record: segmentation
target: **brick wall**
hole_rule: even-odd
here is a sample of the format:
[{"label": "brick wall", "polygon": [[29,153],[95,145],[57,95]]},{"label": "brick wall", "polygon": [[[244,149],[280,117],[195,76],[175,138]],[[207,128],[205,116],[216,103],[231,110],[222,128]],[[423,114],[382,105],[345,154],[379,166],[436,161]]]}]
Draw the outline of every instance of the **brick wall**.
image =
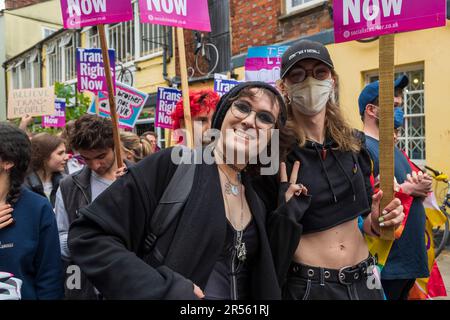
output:
[{"label": "brick wall", "polygon": [[314,34],[332,28],[333,23],[326,5],[314,8],[305,12],[283,17],[284,0],[257,0],[253,1],[239,0],[231,0],[231,10],[230,14],[232,29],[232,54],[235,55],[246,52],[249,46],[261,46],[268,45],[304,36]]},{"label": "brick wall", "polygon": [[47,1],[49,0],[6,0],[5,3],[5,8],[8,9],[16,9],[35,4]]}]

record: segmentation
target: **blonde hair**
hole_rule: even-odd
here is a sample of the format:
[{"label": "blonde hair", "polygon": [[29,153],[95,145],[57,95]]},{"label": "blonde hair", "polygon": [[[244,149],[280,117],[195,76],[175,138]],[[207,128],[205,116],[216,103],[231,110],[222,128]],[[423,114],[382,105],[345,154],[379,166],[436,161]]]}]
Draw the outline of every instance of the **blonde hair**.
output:
[{"label": "blonde hair", "polygon": [[129,132],[120,132],[120,138],[124,151],[132,154],[134,162],[138,162],[144,158],[152,153],[150,143],[144,138],[139,138],[136,134]]},{"label": "blonde hair", "polygon": [[[333,69],[332,72],[332,76],[335,82],[334,93],[327,103],[326,108],[325,125],[326,135],[332,138],[337,145],[336,149],[342,151],[359,152],[361,148],[361,140],[357,138],[355,129],[351,127],[345,118],[338,102],[339,85],[338,76]],[[286,125],[288,134],[293,135],[300,146],[304,146],[306,142],[306,136],[302,128],[294,123],[293,112],[289,97],[287,95],[284,81],[279,81],[277,84],[284,94],[284,97],[286,101],[288,112],[288,120]]]}]

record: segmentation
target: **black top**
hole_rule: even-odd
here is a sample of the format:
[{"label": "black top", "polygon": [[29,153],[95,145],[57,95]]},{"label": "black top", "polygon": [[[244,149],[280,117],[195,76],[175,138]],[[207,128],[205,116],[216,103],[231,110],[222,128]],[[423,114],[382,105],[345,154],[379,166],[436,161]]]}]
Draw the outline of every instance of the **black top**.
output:
[{"label": "black top", "polygon": [[[227,229],[225,210],[217,165],[197,164],[191,193],[183,210],[162,236],[158,238],[158,245],[165,258],[163,265],[156,265],[142,258],[147,225],[162,195],[177,167],[171,160],[171,148],[150,155],[129,169],[125,175],[118,179],[86,208],[80,210],[81,216],[72,223],[69,233],[68,242],[73,259],[99,291],[108,299],[197,299],[193,293],[193,282],[203,290],[223,250]],[[278,283],[265,227],[267,215],[264,205],[258,197],[249,183],[247,176],[243,175],[245,194],[258,234],[259,246],[254,261],[251,265],[251,285],[250,290],[252,299],[281,299],[281,293]]]},{"label": "black top", "polygon": [[306,211],[302,220],[304,234],[326,230],[362,215],[367,215],[371,210],[370,206],[372,191],[370,183],[370,161],[361,158],[369,156],[364,148],[359,154],[339,151],[335,147],[333,141],[329,141],[322,145],[315,142],[307,141],[304,147],[295,146],[293,150],[288,156],[287,166],[289,174],[295,161],[299,160],[301,164],[297,182],[305,185],[311,198],[310,206]]},{"label": "black top", "polygon": [[236,300],[251,299],[251,293],[249,289],[251,286],[251,267],[259,249],[258,246],[258,231],[254,222],[253,218],[243,231],[242,241],[245,245],[246,251],[246,259],[242,261],[238,259],[236,249],[238,233],[231,224],[227,220],[227,234],[222,253],[215,265],[209,278],[204,291],[205,295],[205,299],[214,300]]},{"label": "black top", "polygon": [[[370,158],[365,148],[364,135],[358,131],[357,136],[362,140],[362,149],[357,155],[350,152],[342,152],[335,149],[333,141],[329,140],[323,145],[309,142],[303,147],[294,146],[292,152],[288,155],[287,164],[288,177],[290,176],[293,164],[297,159],[302,163],[299,172],[298,182],[304,184],[308,189],[310,195],[293,197],[286,204],[284,195],[289,183],[280,183],[278,175],[270,176],[261,176],[253,178],[253,185],[255,190],[267,207],[273,214],[269,217],[268,234],[279,282],[283,286],[293,256],[303,233],[310,233],[328,229],[357,217],[359,215],[365,215],[370,212],[372,189],[370,182],[371,168]],[[284,216],[287,220],[273,219],[280,216]]]}]

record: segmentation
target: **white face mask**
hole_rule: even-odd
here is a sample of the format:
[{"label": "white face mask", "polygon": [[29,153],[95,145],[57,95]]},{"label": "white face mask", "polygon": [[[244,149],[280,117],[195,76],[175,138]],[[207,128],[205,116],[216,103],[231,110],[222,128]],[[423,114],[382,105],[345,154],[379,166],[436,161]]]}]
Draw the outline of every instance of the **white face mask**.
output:
[{"label": "white face mask", "polygon": [[322,80],[318,80],[312,77],[307,77],[303,82],[289,86],[287,88],[292,107],[305,115],[312,116],[317,114],[322,111],[333,94],[333,79]]}]

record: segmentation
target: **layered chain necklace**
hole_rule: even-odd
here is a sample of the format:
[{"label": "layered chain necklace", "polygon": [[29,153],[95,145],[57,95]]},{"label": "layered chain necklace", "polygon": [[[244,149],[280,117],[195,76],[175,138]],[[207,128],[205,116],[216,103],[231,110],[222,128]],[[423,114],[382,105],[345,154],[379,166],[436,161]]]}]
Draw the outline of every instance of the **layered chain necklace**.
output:
[{"label": "layered chain necklace", "polygon": [[[230,195],[236,196],[240,196],[240,229],[236,231],[236,242],[234,246],[237,256],[238,260],[245,262],[247,253],[245,242],[243,241],[244,225],[244,220],[243,195],[244,197],[243,187],[240,170],[234,166],[229,165],[232,169],[236,171],[237,178],[238,184],[233,184],[228,176],[222,168],[218,164],[217,166],[219,169],[227,179],[225,183],[225,194]],[[227,197],[225,197],[225,203],[227,207],[228,214],[226,214],[229,221],[231,222],[230,216],[231,212]]]}]

